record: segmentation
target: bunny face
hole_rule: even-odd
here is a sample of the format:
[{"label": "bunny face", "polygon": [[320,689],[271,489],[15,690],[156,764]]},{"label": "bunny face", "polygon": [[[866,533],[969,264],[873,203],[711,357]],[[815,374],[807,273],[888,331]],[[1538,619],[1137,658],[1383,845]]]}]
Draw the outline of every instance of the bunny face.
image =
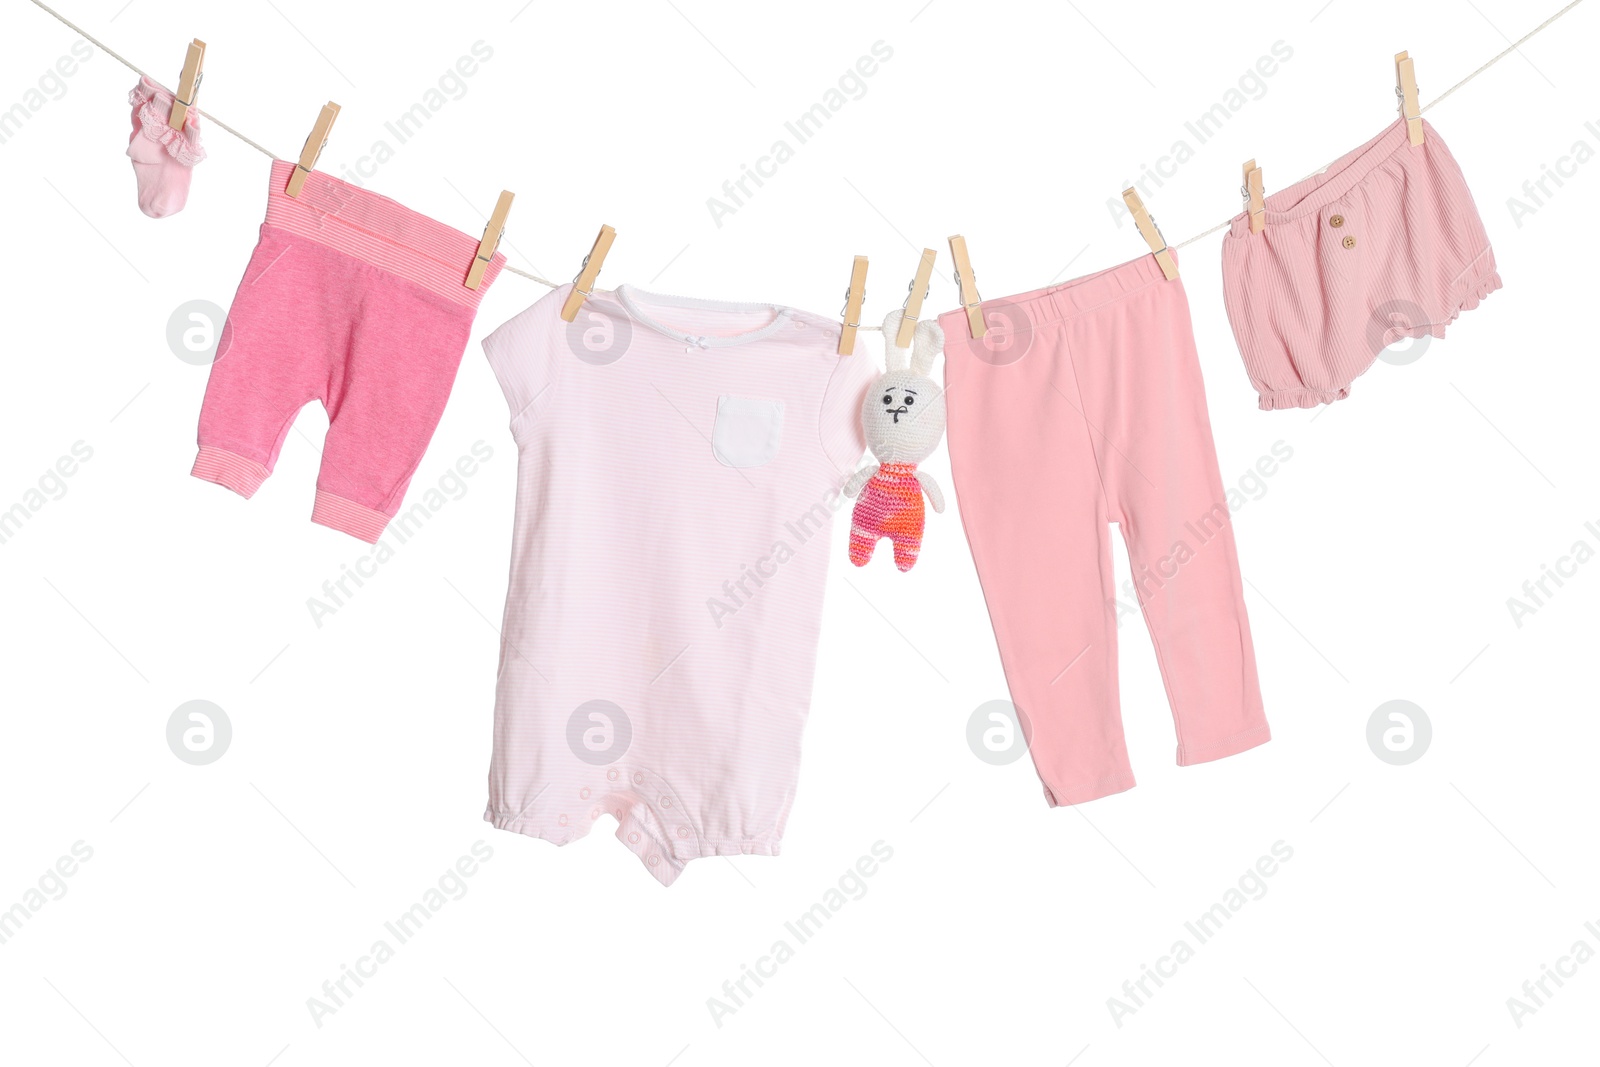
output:
[{"label": "bunny face", "polygon": [[861,418],[868,446],[880,463],[920,463],[936,449],[945,429],[946,415],[942,389],[930,379],[908,370],[891,370],[876,381],[863,400]]},{"label": "bunny face", "polygon": [[943,346],[943,333],[936,321],[926,320],[917,323],[912,350],[899,348],[894,344],[903,313],[897,308],[884,321],[887,369],[863,399],[861,419],[868,446],[880,463],[919,463],[933,453],[945,430],[946,417],[943,389],[930,378],[933,360]]}]

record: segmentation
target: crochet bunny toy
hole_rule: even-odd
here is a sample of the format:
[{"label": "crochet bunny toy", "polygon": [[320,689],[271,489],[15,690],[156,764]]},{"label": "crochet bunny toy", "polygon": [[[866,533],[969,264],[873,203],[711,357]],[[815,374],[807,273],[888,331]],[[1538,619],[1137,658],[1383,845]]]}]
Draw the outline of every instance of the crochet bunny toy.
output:
[{"label": "crochet bunny toy", "polygon": [[945,500],[936,481],[916,466],[936,449],[946,426],[946,410],[941,388],[929,377],[935,356],[943,349],[943,332],[935,320],[922,320],[916,326],[911,350],[896,347],[895,340],[904,313],[896,308],[885,320],[886,373],[878,379],[863,401],[861,419],[868,447],[879,462],[855,472],[843,488],[847,496],[861,495],[853,510],[849,554],[852,564],[865,566],[881,537],[891,538],[896,566],[903,572],[915,565],[920,549],[925,516],[921,494],[926,493],[935,513],[943,513]]}]

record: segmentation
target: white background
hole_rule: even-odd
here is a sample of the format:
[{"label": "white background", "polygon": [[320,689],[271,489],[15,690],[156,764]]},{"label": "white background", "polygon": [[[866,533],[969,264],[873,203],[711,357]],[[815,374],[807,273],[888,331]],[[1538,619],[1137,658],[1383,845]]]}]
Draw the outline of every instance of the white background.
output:
[{"label": "white background", "polygon": [[[483,440],[494,457],[320,629],[306,603],[368,550],[308,521],[325,414],[306,408],[272,478],[249,503],[188,476],[206,371],[173,355],[166,321],[187,300],[229,304],[262,218],[266,159],[212,126],[186,211],[158,222],[139,215],[125,149],[131,72],[100,52],[59,82],[0,149],[7,342],[0,415],[0,510],[20,502],[79,440],[94,452],[0,548],[5,714],[0,760],[0,909],[50,891],[0,948],[0,1061],[87,1064],[581,1063],[1500,1064],[1592,1062],[1600,961],[1585,965],[1518,1027],[1506,1002],[1600,924],[1594,664],[1600,561],[1587,564],[1518,628],[1505,603],[1580,540],[1600,548],[1593,407],[1600,385],[1592,318],[1600,161],[1588,162],[1519,226],[1506,203],[1581,140],[1600,150],[1595,5],[1584,5],[1429,114],[1467,173],[1506,285],[1409,365],[1376,364],[1345,401],[1322,411],[1258,412],[1222,309],[1217,235],[1181,254],[1224,482],[1236,486],[1280,440],[1294,451],[1234,517],[1273,742],[1238,757],[1182,770],[1156,663],[1137,617],[1122,629],[1121,694],[1137,789],[1075,809],[1048,809],[1027,759],[997,769],[967,749],[967,718],[1006,689],[958,514],[933,515],[916,570],[847,566],[839,521],[802,780],[780,858],[700,859],[666,891],[605,831],[560,850],[482,823],[515,465],[504,404],[476,340],[545,291],[509,274],[492,288],[412,497]],[[1106,205],[1181,138],[1196,151],[1147,201],[1174,242],[1237,212],[1240,161],[1257,157],[1270,192],[1364,141],[1394,118],[1392,53],[1412,50],[1425,104],[1546,16],[1558,1],[1111,4],[711,2],[402,4],[62,0],[66,14],[171,85],[192,35],[210,43],[200,108],[293,157],[325,99],[344,105],[321,167],[340,174],[481,39],[494,54],[368,186],[475,235],[501,187],[518,192],[506,246],[514,265],[569,279],[603,221],[620,233],[601,280],[711,298],[771,300],[833,314],[855,253],[872,257],[866,322],[897,306],[923,245],[941,252],[930,311],[955,305],[945,236],[965,233],[987,298],[1016,293],[1133,259],[1144,246]],[[705,205],[881,39],[894,53],[818,135],[719,228]],[[319,1027],[307,1005],[480,840],[494,851],[465,888]],[[0,109],[25,100],[77,36],[23,0],[9,0],[0,34]],[[1425,708],[1434,740],[1420,761],[1391,767],[1367,748],[1368,716],[1391,698]],[[193,698],[225,708],[234,736],[220,761],[191,767],[167,748],[167,718]],[[807,944],[784,931],[880,840],[894,854]],[[1281,840],[1294,854],[1206,945],[1185,930]],[[1279,40],[1294,53],[1201,145],[1183,125],[1223,99]],[[1183,937],[1196,955],[1118,1026],[1107,1002]],[[782,939],[795,955],[718,1026],[707,1002]],[[80,840],[93,856],[58,883],[45,875]],[[950,487],[943,450],[925,468]]]}]

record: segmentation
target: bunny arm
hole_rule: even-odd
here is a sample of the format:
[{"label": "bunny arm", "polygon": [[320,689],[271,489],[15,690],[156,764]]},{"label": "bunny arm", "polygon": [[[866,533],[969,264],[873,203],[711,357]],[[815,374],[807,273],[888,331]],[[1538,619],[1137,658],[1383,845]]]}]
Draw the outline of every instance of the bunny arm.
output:
[{"label": "bunny arm", "polygon": [[938,484],[932,476],[918,469],[914,474],[924,493],[928,496],[930,504],[935,513],[943,514],[945,506],[944,497]]},{"label": "bunny arm", "polygon": [[862,488],[873,476],[877,474],[880,468],[878,464],[872,464],[853,473],[844,485],[843,492],[846,497],[854,498],[859,494]]}]

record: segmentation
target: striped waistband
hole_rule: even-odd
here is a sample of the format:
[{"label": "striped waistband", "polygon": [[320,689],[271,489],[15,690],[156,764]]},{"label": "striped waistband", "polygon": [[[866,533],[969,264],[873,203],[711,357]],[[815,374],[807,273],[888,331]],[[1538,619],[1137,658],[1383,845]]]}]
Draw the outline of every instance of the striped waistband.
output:
[{"label": "striped waistband", "polygon": [[316,242],[419,285],[474,311],[505,263],[504,255],[496,251],[477,290],[467,288],[463,281],[476,256],[479,239],[411,210],[388,198],[316,171],[310,172],[298,197],[289,197],[285,189],[295,164],[281,160],[273,162],[265,223]]}]

